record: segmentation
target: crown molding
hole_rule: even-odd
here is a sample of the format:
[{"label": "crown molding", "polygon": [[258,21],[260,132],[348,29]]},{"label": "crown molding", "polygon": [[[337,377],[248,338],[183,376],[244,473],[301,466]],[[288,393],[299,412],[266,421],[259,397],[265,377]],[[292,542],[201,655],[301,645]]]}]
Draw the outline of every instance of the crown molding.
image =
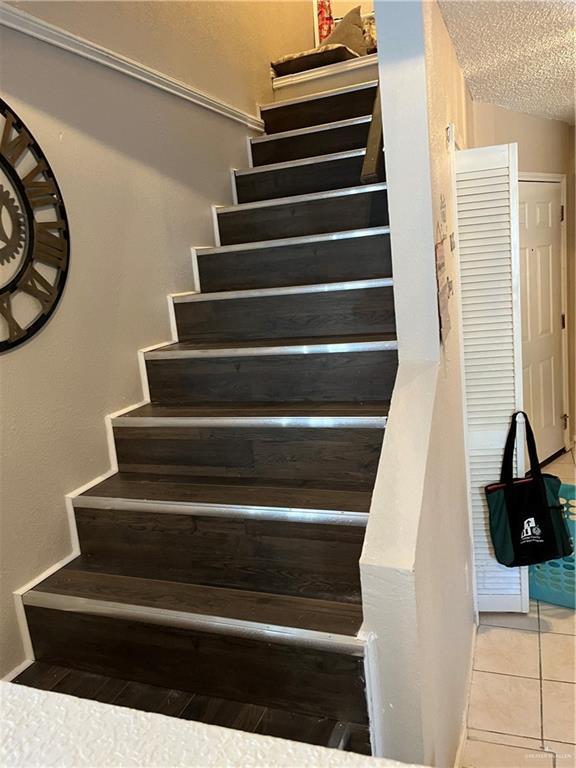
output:
[{"label": "crown molding", "polygon": [[14,30],[116,71],[241,124],[255,131],[263,132],[263,123],[257,116],[236,108],[217,98],[211,96],[179,80],[60,28],[0,1],[0,25]]}]

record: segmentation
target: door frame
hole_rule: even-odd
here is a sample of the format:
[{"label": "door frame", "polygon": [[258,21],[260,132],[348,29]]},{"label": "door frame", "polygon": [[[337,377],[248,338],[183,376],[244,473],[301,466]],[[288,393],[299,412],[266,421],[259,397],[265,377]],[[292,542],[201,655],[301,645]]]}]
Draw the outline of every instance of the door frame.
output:
[{"label": "door frame", "polygon": [[564,213],[563,219],[560,223],[561,240],[560,247],[561,273],[561,311],[565,318],[565,326],[561,331],[561,345],[562,351],[561,355],[562,375],[562,412],[568,415],[568,424],[563,436],[564,447],[567,452],[572,446],[571,432],[572,433],[571,414],[569,408],[569,377],[568,332],[570,324],[568,298],[567,234],[566,174],[527,172],[519,172],[519,183],[526,182],[543,182],[560,184],[561,202]]}]

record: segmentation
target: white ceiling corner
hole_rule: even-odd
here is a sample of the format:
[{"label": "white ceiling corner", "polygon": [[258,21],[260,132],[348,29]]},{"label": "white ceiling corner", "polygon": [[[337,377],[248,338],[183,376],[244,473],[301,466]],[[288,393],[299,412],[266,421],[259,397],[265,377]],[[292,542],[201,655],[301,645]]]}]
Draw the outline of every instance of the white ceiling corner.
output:
[{"label": "white ceiling corner", "polygon": [[517,111],[575,124],[576,64],[576,0],[438,0],[442,13],[473,99],[495,104]]}]

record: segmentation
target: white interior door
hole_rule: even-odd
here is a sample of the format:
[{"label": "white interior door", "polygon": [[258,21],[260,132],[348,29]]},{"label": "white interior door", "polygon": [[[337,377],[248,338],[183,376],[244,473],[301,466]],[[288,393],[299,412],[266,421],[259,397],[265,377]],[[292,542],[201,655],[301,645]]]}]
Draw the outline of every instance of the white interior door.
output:
[{"label": "white interior door", "polygon": [[564,447],[563,424],[561,269],[561,184],[556,182],[520,181],[519,202],[523,380],[525,409],[530,417],[537,443],[540,460],[545,460]]}]

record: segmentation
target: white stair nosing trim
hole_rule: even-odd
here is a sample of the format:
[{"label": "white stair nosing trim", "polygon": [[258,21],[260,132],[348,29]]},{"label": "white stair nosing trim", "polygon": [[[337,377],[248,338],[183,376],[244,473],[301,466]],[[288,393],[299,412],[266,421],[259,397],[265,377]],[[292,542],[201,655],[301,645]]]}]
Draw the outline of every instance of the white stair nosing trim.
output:
[{"label": "white stair nosing trim", "polygon": [[256,116],[232,106],[177,79],[79,36],[58,27],[17,8],[8,5],[2,2],[0,6],[0,26],[4,26],[106,67],[206,109],[257,131],[264,131],[263,121]]},{"label": "white stair nosing trim", "polygon": [[393,287],[393,278],[373,278],[363,280],[303,285],[229,291],[225,291],[208,293],[188,292],[176,294],[171,294],[174,304],[229,300],[290,295],[339,292],[340,291],[351,291],[387,287]]},{"label": "white stair nosing trim", "polygon": [[387,186],[387,182],[377,182],[379,183],[360,185],[338,189],[304,194],[244,203],[231,206],[214,207],[218,216],[248,210],[314,201],[317,200],[350,196],[358,194],[368,194],[386,190]]},{"label": "white stair nosing trim", "polygon": [[305,244],[309,244],[326,241],[349,239],[371,236],[390,234],[390,226],[380,226],[378,227],[373,227],[312,235],[298,236],[273,240],[255,241],[242,244],[237,244],[215,247],[198,247],[195,249],[198,255],[216,255],[238,251],[267,249],[268,248]]},{"label": "white stair nosing trim", "polygon": [[176,350],[171,350],[151,352],[146,355],[146,360],[175,359],[187,359],[213,357],[255,357],[262,356],[324,354],[387,351],[398,350],[398,344],[397,339],[387,341],[375,341],[343,343],[334,343],[256,347],[242,347]]},{"label": "white stair nosing trim", "polygon": [[337,416],[327,417],[303,416],[206,416],[182,416],[178,417],[152,416],[144,416],[120,417],[112,421],[113,428],[184,428],[188,427],[207,428],[262,428],[339,429],[357,428],[370,429],[384,429],[387,421],[387,416]]},{"label": "white stair nosing trim", "polygon": [[239,636],[262,641],[273,641],[330,651],[338,651],[356,656],[363,656],[365,642],[356,637],[305,629],[189,612],[88,598],[34,590],[23,596],[24,605],[68,612],[96,615],[157,625],[221,634]]},{"label": "white stair nosing trim", "polygon": [[235,170],[234,173],[236,177],[240,177],[280,170],[285,170],[313,164],[342,160],[362,156],[366,154],[366,148],[360,148],[351,150],[302,158],[295,160],[284,161],[265,165],[261,165],[247,169]]},{"label": "white stair nosing trim", "polygon": [[172,514],[209,517],[246,518],[319,524],[329,524],[365,527],[368,520],[368,513],[309,508],[276,507],[232,504],[215,504],[199,502],[180,502],[156,501],[152,499],[138,500],[110,497],[83,496],[74,498],[74,507],[79,508]]},{"label": "white stair nosing trim", "polygon": [[324,131],[338,129],[371,122],[372,114],[368,115],[336,121],[280,132],[249,138],[250,144],[253,144],[278,140]]},{"label": "white stair nosing trim", "polygon": [[369,88],[375,88],[378,84],[378,80],[373,80],[362,83],[344,86],[339,88],[322,91],[276,102],[267,103],[260,105],[260,114],[265,111],[292,105],[329,97],[346,94],[351,92],[363,90]]},{"label": "white stair nosing trim", "polygon": [[274,91],[287,87],[331,76],[335,76],[377,65],[378,61],[378,57],[377,53],[373,53],[344,61],[331,64],[298,73],[273,78],[272,85]]}]

